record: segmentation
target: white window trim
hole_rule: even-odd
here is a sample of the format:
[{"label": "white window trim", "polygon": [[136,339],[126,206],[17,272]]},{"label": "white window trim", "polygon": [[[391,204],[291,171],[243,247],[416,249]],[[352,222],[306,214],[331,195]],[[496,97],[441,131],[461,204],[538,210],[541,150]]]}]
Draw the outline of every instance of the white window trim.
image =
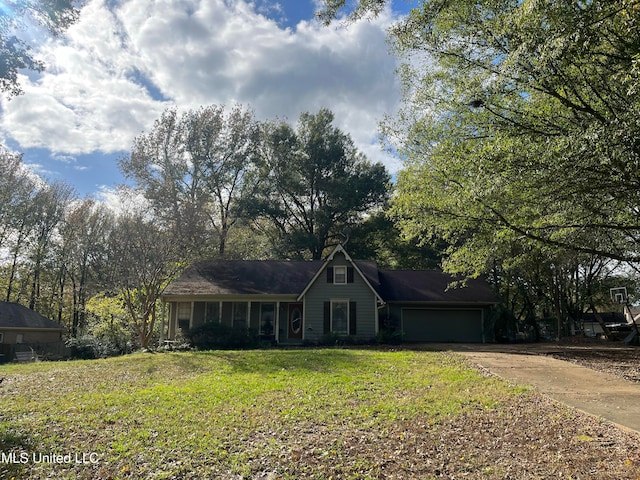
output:
[{"label": "white window trim", "polygon": [[[348,283],[347,274],[347,266],[334,266],[333,269],[333,283],[337,285],[345,285]],[[338,272],[337,274],[339,268],[344,275],[344,281],[342,282],[338,282],[337,280]]]},{"label": "white window trim", "polygon": [[346,303],[346,332],[339,332],[338,334],[350,335],[349,334],[350,307],[350,299],[330,299],[330,321],[331,327],[330,329],[331,333],[338,333],[334,331],[334,314],[333,316],[334,310],[334,304],[339,303]]}]

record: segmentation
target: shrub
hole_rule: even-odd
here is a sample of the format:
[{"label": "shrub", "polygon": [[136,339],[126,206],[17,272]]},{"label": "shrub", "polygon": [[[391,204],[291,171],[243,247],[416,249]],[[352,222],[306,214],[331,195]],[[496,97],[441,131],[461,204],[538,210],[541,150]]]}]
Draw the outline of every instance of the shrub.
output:
[{"label": "shrub", "polygon": [[212,322],[194,328],[188,331],[186,335],[192,346],[200,350],[225,349],[241,349],[258,348],[261,343],[257,334],[253,329],[240,328],[233,328],[229,326],[218,323]]},{"label": "shrub", "polygon": [[70,338],[66,341],[66,345],[70,350],[70,357],[73,359],[93,359],[110,357],[130,353],[134,350],[133,342],[128,342],[121,344],[115,343],[112,339],[104,337],[98,337],[91,335],[85,335],[77,338]]},{"label": "shrub", "polygon": [[403,339],[403,332],[394,328],[384,328],[379,331],[376,338],[376,342],[379,344],[390,345],[397,345],[402,343]]}]

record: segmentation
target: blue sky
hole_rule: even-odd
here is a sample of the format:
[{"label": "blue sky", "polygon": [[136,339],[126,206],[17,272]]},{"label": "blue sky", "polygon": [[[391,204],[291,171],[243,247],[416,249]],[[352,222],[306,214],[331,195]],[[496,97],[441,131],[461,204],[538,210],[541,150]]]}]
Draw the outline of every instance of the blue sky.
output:
[{"label": "blue sky", "polygon": [[1,100],[0,139],[8,149],[24,153],[24,162],[43,178],[68,181],[80,195],[106,198],[123,180],[117,168],[117,159],[127,153],[135,136],[147,131],[166,108],[192,109],[203,105],[240,103],[254,108],[257,119],[285,118],[294,124],[300,113],[327,107],[334,111],[337,125],[352,136],[359,148],[372,160],[383,161],[393,173],[398,169],[398,161],[382,151],[377,140],[377,125],[385,114],[393,114],[399,107],[400,89],[394,71],[396,64],[385,42],[385,29],[409,8],[411,2],[400,0],[378,18],[345,26],[341,21],[325,28],[312,19],[317,0],[87,0],[79,21],[61,39],[36,39],[33,49],[48,67],[42,74],[22,75],[21,82],[25,95]]}]

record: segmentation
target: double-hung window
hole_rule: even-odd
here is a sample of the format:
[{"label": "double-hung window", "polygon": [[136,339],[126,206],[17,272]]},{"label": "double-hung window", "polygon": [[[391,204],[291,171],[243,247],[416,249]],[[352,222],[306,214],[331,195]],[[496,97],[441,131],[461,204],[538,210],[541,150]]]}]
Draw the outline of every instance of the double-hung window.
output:
[{"label": "double-hung window", "polygon": [[333,271],[334,275],[333,283],[336,284],[347,284],[347,267],[345,266],[335,266]]},{"label": "double-hung window", "polygon": [[179,328],[186,331],[190,328],[191,320],[192,305],[191,302],[179,302],[177,305],[177,323]]},{"label": "double-hung window", "polygon": [[275,304],[271,303],[262,303],[260,310],[260,316],[259,335],[272,335],[274,331],[275,323]]},{"label": "double-hung window", "polygon": [[248,316],[248,306],[247,302],[233,302],[233,328],[248,328],[247,314]]},{"label": "double-hung window", "polygon": [[349,335],[349,300],[331,300],[331,329],[332,333],[343,335]]}]

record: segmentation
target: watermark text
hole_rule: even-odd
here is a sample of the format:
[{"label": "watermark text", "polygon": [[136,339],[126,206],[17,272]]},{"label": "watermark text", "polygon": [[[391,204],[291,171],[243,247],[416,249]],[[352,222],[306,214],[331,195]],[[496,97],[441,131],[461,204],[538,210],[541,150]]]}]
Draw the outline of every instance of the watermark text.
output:
[{"label": "watermark text", "polygon": [[100,457],[98,453],[94,452],[77,452],[64,454],[52,452],[45,453],[41,452],[20,452],[12,451],[10,452],[0,452],[0,464],[40,464],[44,463],[49,464],[61,464],[90,465],[100,463]]}]

